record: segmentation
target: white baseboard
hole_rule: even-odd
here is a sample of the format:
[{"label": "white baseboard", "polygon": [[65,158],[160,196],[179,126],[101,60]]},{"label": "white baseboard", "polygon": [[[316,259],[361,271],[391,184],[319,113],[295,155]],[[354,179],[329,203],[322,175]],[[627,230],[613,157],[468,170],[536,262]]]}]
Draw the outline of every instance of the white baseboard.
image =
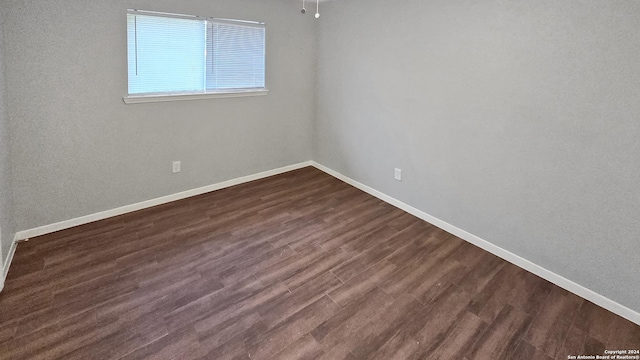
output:
[{"label": "white baseboard", "polygon": [[18,243],[20,241],[85,224],[124,214],[163,204],[214,191],[252,181],[313,165],[308,161],[304,162],[275,169],[222,182],[165,196],[129,205],[84,216],[26,230],[20,231],[16,233],[2,270],[3,272],[0,278],[0,291],[2,291],[6,277]]},{"label": "white baseboard", "polygon": [[17,232],[15,237],[19,241],[35,237],[77,226],[120,215],[159,205],[214,191],[267,177],[302,168],[311,165],[310,161],[300,163],[271,170],[230,180],[165,196],[121,207],[51,224]]},{"label": "white baseboard", "polygon": [[17,241],[14,237],[14,241],[12,243],[8,253],[3,263],[2,273],[0,279],[0,292],[3,290],[5,281],[8,274],[9,268],[16,250],[17,246]]},{"label": "white baseboard", "polygon": [[18,241],[27,239],[84,224],[155,206],[260,179],[309,166],[313,166],[324,172],[403,210],[444,230],[528,271],[594,303],[633,322],[640,325],[640,313],[626,307],[610,299],[521,257],[463,230],[383,193],[341,174],[314,161],[309,161],[230,180],[219,183],[117,208],[52,224],[17,232],[4,264],[2,276],[0,280],[0,291],[2,290]]},{"label": "white baseboard", "polygon": [[398,200],[339,173],[312,160],[312,166],[359,189],[442,229],[499,257],[540,277],[575,294],[633,322],[640,325],[640,313],[633,310],[589,289],[536,264],[491,243],[483,239]]}]

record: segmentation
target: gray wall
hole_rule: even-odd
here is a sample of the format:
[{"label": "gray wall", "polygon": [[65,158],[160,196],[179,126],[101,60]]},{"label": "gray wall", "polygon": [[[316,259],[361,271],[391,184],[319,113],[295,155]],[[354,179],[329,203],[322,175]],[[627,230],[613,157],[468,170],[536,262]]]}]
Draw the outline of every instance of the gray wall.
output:
[{"label": "gray wall", "polygon": [[[319,32],[317,110],[314,137],[314,160],[495,244],[640,312],[640,120],[640,2],[631,0],[585,1],[429,0],[388,1],[384,0],[351,0],[324,4]],[[393,167],[403,168],[403,182],[393,181]]]},{"label": "gray wall", "polygon": [[[22,230],[73,218],[308,160],[311,156],[311,122],[313,117],[315,52],[314,42],[315,30],[312,17],[301,17],[295,3],[288,0],[194,0],[190,1],[36,0],[0,0],[5,23],[8,106],[12,124],[12,154],[16,228]],[[262,21],[267,22],[267,96],[144,104],[124,105],[122,98],[127,92],[126,8]],[[182,160],[182,173],[174,175],[170,172],[173,160]]]},{"label": "gray wall", "polygon": [[[310,158],[472,233],[640,312],[640,268],[636,257],[640,250],[640,166],[637,161],[640,150],[640,4],[634,1],[513,1],[409,0],[401,2],[352,0],[323,3],[321,21],[299,15],[296,3],[289,0],[96,1],[62,0],[0,0],[5,40],[3,47],[6,81],[0,80],[0,210],[5,254],[11,237],[11,180],[14,190],[16,229],[27,229],[303,161]],[[267,97],[259,97],[126,105],[121,100],[127,89],[125,9],[131,8],[265,21],[267,25]],[[177,175],[170,174],[172,160],[182,160],[183,172]],[[8,159],[8,115],[11,119],[11,172]],[[403,182],[393,181],[393,167],[404,169]]]},{"label": "gray wall", "polygon": [[1,271],[12,242],[14,236],[13,229],[13,222],[12,209],[13,201],[11,181],[11,163],[10,152],[9,119],[6,102],[6,92],[4,66],[5,48],[4,48],[2,19],[0,16],[0,227],[1,231],[0,236],[1,241],[0,246],[0,271]]}]

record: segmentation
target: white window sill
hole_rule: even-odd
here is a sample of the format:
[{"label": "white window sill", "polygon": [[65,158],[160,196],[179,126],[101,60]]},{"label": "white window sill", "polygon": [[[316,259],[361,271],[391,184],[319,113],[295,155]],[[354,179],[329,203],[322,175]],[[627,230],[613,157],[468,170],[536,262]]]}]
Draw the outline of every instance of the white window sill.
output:
[{"label": "white window sill", "polygon": [[198,100],[216,98],[244,97],[251,96],[263,96],[268,94],[268,89],[261,89],[259,90],[250,90],[222,92],[200,93],[176,94],[167,94],[147,95],[135,96],[137,95],[124,96],[123,99],[126,104],[159,102],[193,100]]}]

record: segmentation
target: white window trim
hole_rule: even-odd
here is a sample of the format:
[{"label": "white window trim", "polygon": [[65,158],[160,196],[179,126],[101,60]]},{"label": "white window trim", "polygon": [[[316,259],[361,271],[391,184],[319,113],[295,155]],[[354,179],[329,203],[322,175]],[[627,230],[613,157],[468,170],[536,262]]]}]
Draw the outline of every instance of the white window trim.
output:
[{"label": "white window trim", "polygon": [[230,91],[211,92],[203,93],[164,94],[140,95],[129,95],[123,97],[125,104],[149,103],[156,102],[184,101],[187,100],[199,100],[215,98],[249,97],[252,96],[263,96],[268,94],[268,89],[250,89],[252,90]]},{"label": "white window trim", "polygon": [[[183,101],[190,100],[199,100],[217,98],[228,98],[258,96],[264,96],[268,94],[268,88],[242,88],[238,89],[225,89],[198,91],[179,93],[158,93],[136,94],[129,94],[122,97],[125,104],[149,103],[158,102]],[[159,16],[172,18],[197,19],[224,23],[239,24],[246,26],[252,26],[265,27],[265,23],[256,21],[238,20],[178,14],[128,9],[127,14],[140,15]],[[265,65],[265,79],[267,69]],[[266,60],[266,48],[265,50],[265,62]]]}]

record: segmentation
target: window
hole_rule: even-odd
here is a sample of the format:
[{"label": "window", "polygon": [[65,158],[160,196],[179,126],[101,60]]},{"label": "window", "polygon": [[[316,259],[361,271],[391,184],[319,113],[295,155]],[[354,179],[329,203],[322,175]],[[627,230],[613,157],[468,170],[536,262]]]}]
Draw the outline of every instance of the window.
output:
[{"label": "window", "polygon": [[144,102],[207,97],[213,95],[228,95],[265,94],[265,23],[251,22],[129,10],[127,16],[128,74],[128,95],[124,102]]}]

